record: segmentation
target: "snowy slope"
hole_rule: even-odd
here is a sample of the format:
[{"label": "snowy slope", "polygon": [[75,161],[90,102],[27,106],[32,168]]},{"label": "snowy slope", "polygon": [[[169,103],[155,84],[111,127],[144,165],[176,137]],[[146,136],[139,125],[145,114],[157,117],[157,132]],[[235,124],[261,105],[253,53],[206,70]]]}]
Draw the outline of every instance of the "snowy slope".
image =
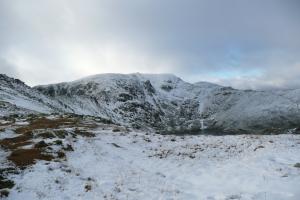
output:
[{"label": "snowy slope", "polygon": [[56,100],[50,98],[31,88],[21,81],[17,79],[11,78],[5,75],[0,74],[0,116],[3,116],[13,114],[39,113],[48,113],[62,111],[68,111],[64,104]]},{"label": "snowy slope", "polygon": [[197,131],[202,128],[213,129],[219,129],[236,132],[278,132],[289,129],[300,127],[300,89],[292,90],[259,91],[245,90],[237,90],[232,88],[204,82],[199,82],[194,84],[188,83],[171,74],[136,74],[103,74],[87,77],[76,81],[35,87],[31,88],[19,80],[0,75],[0,115],[19,114],[37,112],[42,113],[65,112],[72,112],[77,114],[97,116],[109,119],[116,123],[137,128],[153,128],[165,132]]},{"label": "snowy slope", "polygon": [[275,91],[241,91],[228,88],[222,88],[213,92],[207,100],[205,104],[207,109],[203,111],[215,119],[215,127],[220,127],[224,129],[253,129],[251,130],[260,129],[269,129],[273,128],[278,129],[299,126],[300,122],[300,112],[298,103],[300,98],[299,90],[274,92]]},{"label": "snowy slope", "polygon": [[299,106],[300,98],[300,90],[264,91],[238,90],[209,83],[203,82],[199,82],[194,84],[188,83],[173,75],[169,74],[137,74],[103,74],[87,77],[73,82],[42,86],[37,86],[36,89],[46,95],[66,103],[78,114],[87,114],[105,117],[122,124],[130,124],[136,127],[153,127],[162,130],[174,131],[189,130],[198,130],[202,127],[200,121],[204,119],[204,127],[212,129],[222,129],[234,131],[251,131],[260,130],[277,131],[279,130],[298,127],[300,123],[300,110]]},{"label": "snowy slope", "polygon": [[75,142],[66,138],[63,143],[71,143],[75,151],[67,153],[67,159],[62,162],[47,162],[41,161],[20,175],[11,175],[16,184],[7,200],[18,200],[29,199],[33,200],[46,199],[101,199],[105,200],[118,199],[146,200],[163,199],[206,200],[263,200],[267,199],[278,200],[298,200],[300,196],[299,190],[300,172],[299,168],[294,167],[299,160],[299,135],[279,135],[255,136],[251,135],[225,136],[207,136],[203,135],[191,136],[179,136],[161,135],[143,132],[115,133],[107,126],[93,131],[95,138],[80,138]]}]

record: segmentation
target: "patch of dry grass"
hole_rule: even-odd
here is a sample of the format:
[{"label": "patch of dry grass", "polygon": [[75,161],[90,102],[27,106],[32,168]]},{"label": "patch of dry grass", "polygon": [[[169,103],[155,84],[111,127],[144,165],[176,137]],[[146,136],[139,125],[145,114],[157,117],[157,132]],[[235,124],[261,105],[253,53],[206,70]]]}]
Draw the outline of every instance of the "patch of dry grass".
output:
[{"label": "patch of dry grass", "polygon": [[44,154],[42,149],[38,148],[33,148],[35,149],[19,149],[15,150],[8,156],[8,160],[12,161],[16,166],[21,167],[25,167],[33,164],[37,161],[35,160],[42,160],[49,161],[53,159],[54,157],[51,155]]},{"label": "patch of dry grass", "polygon": [[[0,145],[4,148],[11,151],[11,153],[7,159],[13,162],[17,167],[23,167],[34,164],[38,160],[44,160],[49,161],[55,158],[51,155],[50,155],[45,152],[45,148],[41,148],[35,145],[28,149],[22,149],[22,147],[32,144],[32,140],[34,136],[34,132],[38,130],[57,129],[62,126],[66,127],[67,126],[73,126],[77,124],[79,120],[71,118],[67,118],[49,119],[42,117],[44,118],[33,119],[28,126],[26,125],[18,128],[14,131],[19,135],[16,137],[11,138],[7,138],[0,140]],[[44,138],[54,138],[56,137],[61,138],[65,138],[66,131],[60,130],[59,131],[55,131],[55,133],[45,132],[40,135]]]}]

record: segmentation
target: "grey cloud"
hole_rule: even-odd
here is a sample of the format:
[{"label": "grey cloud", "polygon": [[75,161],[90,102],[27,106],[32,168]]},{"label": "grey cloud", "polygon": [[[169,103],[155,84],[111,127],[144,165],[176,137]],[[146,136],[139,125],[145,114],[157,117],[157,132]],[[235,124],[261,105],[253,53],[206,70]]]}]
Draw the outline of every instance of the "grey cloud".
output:
[{"label": "grey cloud", "polygon": [[[265,76],[269,79],[269,83],[275,87],[287,86],[300,87],[297,80],[297,76],[284,76],[284,80],[275,85],[278,75],[272,72],[284,67],[286,72],[293,70],[293,74],[299,74],[300,69],[294,69],[300,59],[300,16],[298,11],[300,7],[299,0],[255,0],[251,1],[241,0],[191,0],[187,1],[173,0],[160,1],[156,0],[132,0],[128,1],[92,0],[83,1],[77,0],[60,0],[44,1],[30,0],[25,2],[20,0],[15,2],[7,1],[0,1],[0,55],[18,67],[24,79],[32,84],[43,83],[74,79],[86,74],[111,70],[114,72],[118,70],[116,59],[128,67],[120,66],[120,70],[125,68],[128,72],[137,71],[150,71],[174,73],[190,81],[202,80],[209,75],[214,80],[230,85],[237,85],[242,88],[253,87],[263,87],[259,79]],[[219,77],[222,72],[230,73],[234,74],[230,77]],[[260,75],[252,75],[251,71],[259,71]],[[81,55],[77,60],[75,54]],[[241,73],[234,76],[235,72]]]}]

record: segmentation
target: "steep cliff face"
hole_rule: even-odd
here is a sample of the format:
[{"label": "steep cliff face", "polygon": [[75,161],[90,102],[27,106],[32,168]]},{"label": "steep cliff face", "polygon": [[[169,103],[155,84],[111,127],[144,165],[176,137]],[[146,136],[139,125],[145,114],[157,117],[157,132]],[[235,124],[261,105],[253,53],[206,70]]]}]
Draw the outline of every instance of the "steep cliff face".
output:
[{"label": "steep cliff face", "polygon": [[[129,123],[136,127],[144,126],[148,126],[157,128],[161,128],[166,125],[175,118],[176,112],[178,111],[181,104],[185,105],[187,95],[191,96],[184,88],[192,87],[192,85],[184,82],[180,79],[172,75],[151,75],[133,74],[129,75],[115,74],[104,74],[90,77],[73,82],[44,86],[39,86],[35,88],[44,94],[64,102],[70,106],[75,113],[80,114],[96,115],[107,118],[119,123],[125,124]],[[183,111],[186,109],[181,109],[181,116],[185,117]],[[187,115],[191,115],[189,112]]]},{"label": "steep cliff face", "polygon": [[[198,130],[202,128],[215,129],[219,129],[231,131],[251,131],[278,130],[297,127],[300,123],[300,90],[272,91],[262,91],[236,90],[231,88],[203,82],[192,84],[188,83],[173,75],[165,74],[138,74],[105,74],[97,75],[78,80],[73,82],[34,87],[39,91],[44,94],[68,105],[72,111],[78,114],[83,114],[94,115],[104,117],[121,124],[129,124],[135,127],[149,127],[166,131]],[[203,119],[204,127],[200,124]]]}]

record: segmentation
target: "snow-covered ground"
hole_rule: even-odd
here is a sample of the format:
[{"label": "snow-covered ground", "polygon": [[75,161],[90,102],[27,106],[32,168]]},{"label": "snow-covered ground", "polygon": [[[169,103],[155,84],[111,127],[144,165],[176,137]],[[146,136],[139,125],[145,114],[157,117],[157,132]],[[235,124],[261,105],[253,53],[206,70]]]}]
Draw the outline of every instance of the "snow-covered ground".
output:
[{"label": "snow-covered ground", "polygon": [[204,135],[184,136],[160,135],[152,133],[138,132],[114,132],[109,128],[94,129],[95,137],[80,137],[76,142],[67,137],[64,142],[70,143],[75,151],[68,152],[66,161],[56,162],[41,161],[17,175],[10,175],[16,184],[10,193],[8,200],[61,199],[67,200],[76,199],[109,199],[140,200],[144,199],[163,200],[167,199],[206,200],[237,199],[250,200],[300,200],[300,168],[294,167],[295,164],[300,162],[300,135],[240,135],[216,136]]}]

